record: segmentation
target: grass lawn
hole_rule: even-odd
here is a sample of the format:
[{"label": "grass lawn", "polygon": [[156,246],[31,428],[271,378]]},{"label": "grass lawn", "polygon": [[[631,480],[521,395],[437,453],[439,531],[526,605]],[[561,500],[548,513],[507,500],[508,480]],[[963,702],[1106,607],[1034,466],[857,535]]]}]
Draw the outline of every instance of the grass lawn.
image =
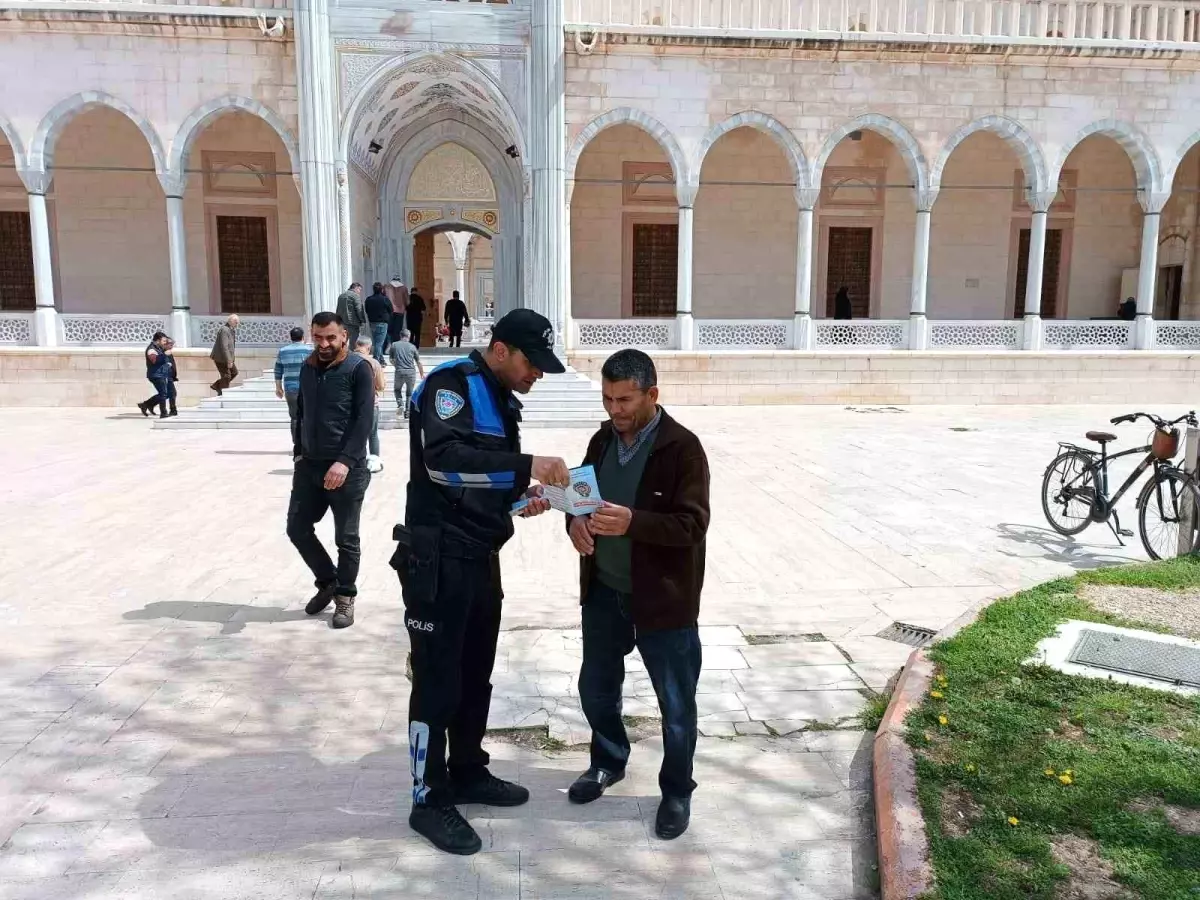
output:
[{"label": "grass lawn", "polygon": [[925,704],[908,718],[908,739],[916,751],[920,799],[926,819],[940,900],[1118,900],[1200,900],[1200,698],[1063,675],[1045,667],[1021,667],[1039,642],[1067,618],[1131,625],[1096,611],[1076,595],[1081,584],[1114,584],[1174,590],[1200,587],[1200,560],[1188,559],[1102,570],[1048,583],[992,604],[973,625],[930,651],[939,675]]}]

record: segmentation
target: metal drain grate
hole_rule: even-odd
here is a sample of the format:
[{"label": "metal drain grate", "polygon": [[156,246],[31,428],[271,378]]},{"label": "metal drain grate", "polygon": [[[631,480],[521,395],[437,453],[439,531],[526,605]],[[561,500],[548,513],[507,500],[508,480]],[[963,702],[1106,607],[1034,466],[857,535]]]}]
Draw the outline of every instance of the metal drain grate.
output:
[{"label": "metal drain grate", "polygon": [[1088,630],[1083,630],[1078,641],[1068,656],[1068,662],[1112,671],[1124,674],[1141,676],[1176,685],[1200,687],[1200,649],[1118,634]]},{"label": "metal drain grate", "polygon": [[927,645],[936,635],[936,630],[899,622],[895,622],[876,635],[877,637],[893,641],[917,648]]}]

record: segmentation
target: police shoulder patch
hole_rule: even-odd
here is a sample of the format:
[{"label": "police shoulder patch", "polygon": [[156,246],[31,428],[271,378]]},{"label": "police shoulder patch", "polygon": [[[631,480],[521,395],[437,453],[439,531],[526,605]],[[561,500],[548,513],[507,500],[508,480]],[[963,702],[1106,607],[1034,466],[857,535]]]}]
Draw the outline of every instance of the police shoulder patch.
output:
[{"label": "police shoulder patch", "polygon": [[438,389],[435,398],[435,408],[438,416],[443,420],[447,420],[458,414],[463,408],[465,404],[464,398],[453,391],[446,389]]}]

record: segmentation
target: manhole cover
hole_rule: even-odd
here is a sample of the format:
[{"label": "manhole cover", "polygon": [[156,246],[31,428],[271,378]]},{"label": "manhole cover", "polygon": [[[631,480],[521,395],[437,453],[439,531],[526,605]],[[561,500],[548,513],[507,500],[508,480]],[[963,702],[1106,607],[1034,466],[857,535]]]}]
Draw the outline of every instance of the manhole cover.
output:
[{"label": "manhole cover", "polygon": [[929,643],[936,634],[935,630],[903,623],[895,622],[877,634],[877,637],[901,643],[915,647],[922,647]]},{"label": "manhole cover", "polygon": [[1129,675],[1137,675],[1177,685],[1200,687],[1200,649],[1125,635],[1083,629],[1078,640],[1068,657],[1068,662],[1100,668]]}]

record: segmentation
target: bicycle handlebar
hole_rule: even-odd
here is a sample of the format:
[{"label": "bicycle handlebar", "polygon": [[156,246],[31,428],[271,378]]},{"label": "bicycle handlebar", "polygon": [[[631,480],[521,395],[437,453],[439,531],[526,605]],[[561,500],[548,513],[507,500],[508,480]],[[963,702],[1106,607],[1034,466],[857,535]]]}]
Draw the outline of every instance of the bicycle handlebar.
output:
[{"label": "bicycle handlebar", "polygon": [[1168,421],[1152,413],[1140,412],[1118,416],[1110,420],[1113,425],[1129,422],[1133,422],[1140,418],[1145,418],[1151,421],[1156,428],[1167,429],[1175,425],[1185,422],[1189,425],[1194,426],[1198,424],[1194,409],[1174,420]]}]

